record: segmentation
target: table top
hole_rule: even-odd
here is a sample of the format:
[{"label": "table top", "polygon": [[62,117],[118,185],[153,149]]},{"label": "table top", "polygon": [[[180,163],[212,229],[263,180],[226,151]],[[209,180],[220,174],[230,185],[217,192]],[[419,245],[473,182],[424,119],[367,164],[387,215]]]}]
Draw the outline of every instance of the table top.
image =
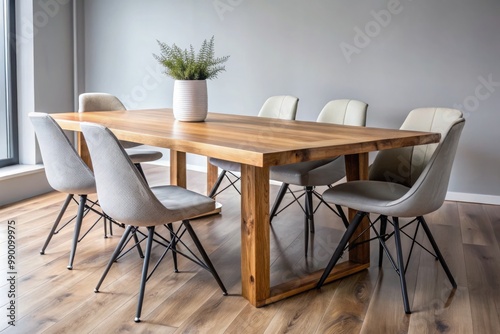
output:
[{"label": "table top", "polygon": [[364,153],[397,147],[418,145],[438,142],[441,134],[435,133],[339,125],[314,122],[285,120],[252,116],[224,114],[209,112],[205,122],[176,122],[171,109],[149,109],[147,110],[107,111],[95,112],[50,114],[66,130],[80,131],[79,122],[92,122],[101,124],[111,129],[119,139],[132,141],[154,146],[168,148],[178,151],[203,155],[260,167],[323,159],[340,155]]}]

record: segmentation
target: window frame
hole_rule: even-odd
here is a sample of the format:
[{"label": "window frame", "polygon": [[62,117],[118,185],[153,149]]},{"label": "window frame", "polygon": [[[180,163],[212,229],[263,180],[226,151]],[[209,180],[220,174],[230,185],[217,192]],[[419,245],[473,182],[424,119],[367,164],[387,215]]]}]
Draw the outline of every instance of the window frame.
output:
[{"label": "window frame", "polygon": [[18,132],[17,109],[17,87],[16,64],[16,40],[15,17],[15,0],[3,0],[4,10],[5,39],[4,43],[5,53],[6,93],[7,116],[8,124],[7,134],[11,139],[11,147],[8,149],[11,150],[11,158],[0,159],[0,167],[18,164],[19,162],[19,145]]}]

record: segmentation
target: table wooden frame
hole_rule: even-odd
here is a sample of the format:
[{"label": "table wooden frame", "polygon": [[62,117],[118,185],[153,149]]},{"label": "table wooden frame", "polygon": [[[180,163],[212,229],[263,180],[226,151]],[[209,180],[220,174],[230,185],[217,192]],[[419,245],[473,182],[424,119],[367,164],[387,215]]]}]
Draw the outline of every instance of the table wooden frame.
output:
[{"label": "table wooden frame", "polygon": [[[321,275],[321,270],[299,279],[272,287],[270,280],[269,178],[270,166],[328,158],[345,154],[347,180],[367,179],[368,173],[368,153],[372,151],[439,142],[440,134],[398,130],[354,127],[312,122],[290,121],[258,117],[211,113],[205,122],[192,123],[175,121],[171,109],[51,114],[62,128],[78,132],[80,155],[89,162],[90,158],[78,124],[82,122],[93,122],[107,126],[120,139],[170,149],[170,183],[186,188],[186,153],[193,153],[241,163],[241,267],[242,295],[257,308],[313,288]],[[327,282],[364,270],[370,266],[369,242],[349,251],[349,260],[337,265],[328,278]],[[211,188],[217,177],[217,168],[207,163],[207,189]],[[368,222],[364,220],[359,230],[366,229]],[[350,218],[355,212],[349,211]]]}]

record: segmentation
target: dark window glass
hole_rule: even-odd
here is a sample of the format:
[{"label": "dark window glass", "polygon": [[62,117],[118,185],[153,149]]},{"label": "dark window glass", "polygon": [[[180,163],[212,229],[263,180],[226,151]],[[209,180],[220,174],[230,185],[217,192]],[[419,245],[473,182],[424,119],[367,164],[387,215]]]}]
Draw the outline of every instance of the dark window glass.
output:
[{"label": "dark window glass", "polygon": [[0,0],[0,14],[1,18],[0,31],[0,167],[18,163],[17,114],[16,102],[15,51],[15,21],[14,0]]}]

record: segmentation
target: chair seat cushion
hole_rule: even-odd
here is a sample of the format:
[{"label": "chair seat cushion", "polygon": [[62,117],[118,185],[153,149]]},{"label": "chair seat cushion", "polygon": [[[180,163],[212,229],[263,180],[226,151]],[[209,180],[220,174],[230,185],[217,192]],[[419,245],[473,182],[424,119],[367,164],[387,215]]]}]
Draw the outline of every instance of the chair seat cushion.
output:
[{"label": "chair seat cushion", "polygon": [[402,214],[401,206],[398,200],[402,198],[411,188],[395,183],[379,181],[363,181],[354,181],[343,183],[325,191],[322,196],[326,202],[348,207],[359,211],[382,214],[388,216],[407,217],[412,215],[408,215]]},{"label": "chair seat cushion", "polygon": [[164,155],[161,152],[157,151],[151,151],[140,149],[125,149],[129,157],[132,161],[135,164],[144,162],[148,162],[158,160]]},{"label": "chair seat cushion", "polygon": [[224,170],[234,172],[241,172],[241,165],[238,163],[220,159],[213,158],[209,158],[209,162],[213,165],[218,167]]},{"label": "chair seat cushion", "polygon": [[343,157],[338,157],[334,159],[328,159],[316,161],[310,161],[291,164],[271,167],[270,172],[270,178],[273,180],[280,181],[289,184],[304,186],[315,186],[328,185],[336,182],[345,176],[345,165]]},{"label": "chair seat cushion", "polygon": [[176,186],[159,186],[151,188],[152,192],[165,207],[169,210],[167,219],[171,222],[185,219],[207,213],[215,210],[215,201],[207,196]]}]

